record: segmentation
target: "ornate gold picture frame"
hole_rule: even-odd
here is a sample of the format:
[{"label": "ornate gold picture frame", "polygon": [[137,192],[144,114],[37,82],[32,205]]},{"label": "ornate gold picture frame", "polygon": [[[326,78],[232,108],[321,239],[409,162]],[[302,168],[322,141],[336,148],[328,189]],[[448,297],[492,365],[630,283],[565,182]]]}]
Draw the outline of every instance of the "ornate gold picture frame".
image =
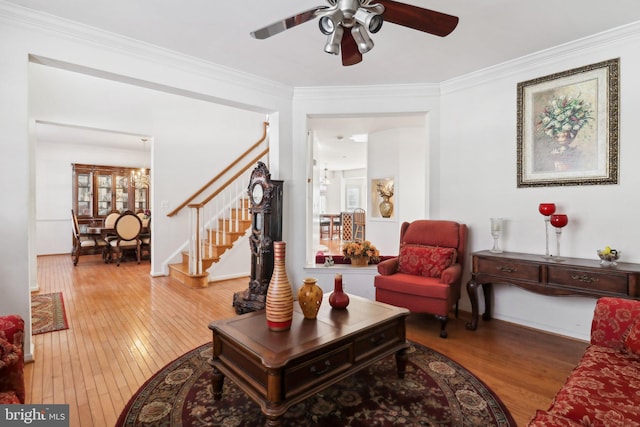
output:
[{"label": "ornate gold picture frame", "polygon": [[619,58],[618,58],[518,83],[517,88],[517,187],[617,184],[618,174]]}]

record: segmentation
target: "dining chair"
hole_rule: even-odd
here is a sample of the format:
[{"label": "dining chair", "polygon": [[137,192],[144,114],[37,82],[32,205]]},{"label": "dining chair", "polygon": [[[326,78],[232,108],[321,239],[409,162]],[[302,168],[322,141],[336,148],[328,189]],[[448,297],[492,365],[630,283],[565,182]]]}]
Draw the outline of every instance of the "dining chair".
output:
[{"label": "dining chair", "polygon": [[135,250],[136,254],[137,262],[140,263],[141,257],[141,246],[140,235],[142,228],[142,222],[133,212],[128,210],[118,217],[114,227],[116,235],[116,239],[111,240],[109,243],[109,250],[114,251],[117,257],[117,266],[119,266],[125,250]]},{"label": "dining chair", "polygon": [[[108,229],[112,229],[115,228],[115,223],[120,216],[120,212],[116,211],[111,211],[106,217],[104,221],[104,228]],[[113,232],[105,235],[105,240],[106,238],[107,242],[116,238],[115,232]]]},{"label": "dining chair", "polygon": [[147,216],[148,217],[141,220],[143,228],[143,230],[140,235],[141,249],[140,248],[141,254],[141,258],[146,252],[151,258],[151,230],[150,225],[151,221],[151,217]]},{"label": "dining chair", "polygon": [[354,225],[353,223],[354,230],[352,238],[353,238],[353,241],[365,241],[365,235],[366,215],[365,210],[361,208],[355,208],[353,214],[353,219]]},{"label": "dining chair", "polygon": [[327,216],[321,214],[320,217],[320,224],[319,222],[320,230],[320,238],[321,240],[325,238],[328,239],[330,234],[330,227],[332,226],[330,221]]},{"label": "dining chair", "polygon": [[94,254],[97,249],[106,248],[107,242],[99,236],[81,233],[77,217],[74,210],[71,209],[73,242],[72,257],[74,266],[76,266],[79,260],[80,255],[87,254]]},{"label": "dining chair", "polygon": [[339,240],[341,239],[342,229],[342,214],[339,214],[335,216],[332,216],[332,225],[331,223],[332,229],[331,236],[336,238],[336,235]]}]

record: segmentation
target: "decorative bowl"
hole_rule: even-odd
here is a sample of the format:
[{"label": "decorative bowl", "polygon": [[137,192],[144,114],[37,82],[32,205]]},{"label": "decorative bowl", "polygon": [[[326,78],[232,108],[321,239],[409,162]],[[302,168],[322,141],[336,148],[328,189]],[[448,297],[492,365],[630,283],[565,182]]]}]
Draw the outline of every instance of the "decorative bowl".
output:
[{"label": "decorative bowl", "polygon": [[596,251],[598,255],[601,260],[601,264],[608,264],[617,265],[617,260],[619,259],[620,255],[620,251],[613,249],[607,252],[608,251],[600,250],[600,249]]}]

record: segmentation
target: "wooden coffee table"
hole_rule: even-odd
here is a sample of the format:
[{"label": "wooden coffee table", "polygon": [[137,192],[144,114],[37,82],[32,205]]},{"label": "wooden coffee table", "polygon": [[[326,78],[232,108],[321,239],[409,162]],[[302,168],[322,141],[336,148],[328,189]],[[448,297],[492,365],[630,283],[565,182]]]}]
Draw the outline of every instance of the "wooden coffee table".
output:
[{"label": "wooden coffee table", "polygon": [[403,378],[407,359],[406,352],[407,348],[405,322],[408,310],[372,301],[356,296],[350,296],[350,304],[346,310],[332,310],[325,296],[316,320],[304,319],[298,304],[294,303],[293,325],[287,332],[273,332],[268,329],[264,311],[255,312],[220,321],[210,322],[209,327],[213,332],[213,356],[211,363],[213,370],[213,392],[215,401],[221,399],[224,377],[229,377],[260,406],[267,419],[266,426],[279,426],[283,415],[289,407],[309,397],[381,359],[395,353],[399,379]]}]

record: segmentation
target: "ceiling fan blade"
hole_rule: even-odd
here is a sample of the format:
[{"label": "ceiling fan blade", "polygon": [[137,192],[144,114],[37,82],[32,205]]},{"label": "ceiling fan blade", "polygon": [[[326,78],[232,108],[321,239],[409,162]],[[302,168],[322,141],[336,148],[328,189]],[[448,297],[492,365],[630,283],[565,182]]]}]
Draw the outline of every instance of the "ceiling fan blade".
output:
[{"label": "ceiling fan blade", "polygon": [[451,33],[457,26],[459,19],[458,17],[427,9],[391,0],[375,0],[386,8],[383,17],[385,21],[400,25],[420,31],[443,37]]},{"label": "ceiling fan blade", "polygon": [[357,44],[350,31],[345,31],[341,41],[342,61],[343,66],[349,66],[354,65],[362,61],[362,55],[358,49]]},{"label": "ceiling fan blade", "polygon": [[315,8],[307,10],[298,14],[273,23],[250,33],[251,36],[257,39],[265,39],[279,33],[314,19],[317,15],[317,12],[328,7],[320,6]]}]

